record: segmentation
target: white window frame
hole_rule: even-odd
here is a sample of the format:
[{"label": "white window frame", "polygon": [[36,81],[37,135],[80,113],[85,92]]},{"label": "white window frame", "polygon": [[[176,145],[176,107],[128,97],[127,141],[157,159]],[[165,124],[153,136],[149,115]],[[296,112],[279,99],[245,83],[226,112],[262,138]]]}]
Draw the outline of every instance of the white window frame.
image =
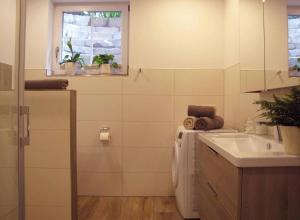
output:
[{"label": "white window frame", "polygon": [[52,56],[52,63],[51,65],[52,69],[51,71],[53,76],[61,72],[59,62],[62,60],[61,56],[61,50],[56,58],[56,48],[59,47],[59,49],[62,50],[61,45],[62,39],[63,23],[62,25],[63,17],[63,12],[86,11],[122,11],[122,25],[121,29],[122,39],[122,71],[118,75],[128,75],[128,63],[129,55],[128,51],[129,43],[129,3],[73,3],[69,4],[65,3],[66,4],[54,4],[54,14],[53,31]]}]

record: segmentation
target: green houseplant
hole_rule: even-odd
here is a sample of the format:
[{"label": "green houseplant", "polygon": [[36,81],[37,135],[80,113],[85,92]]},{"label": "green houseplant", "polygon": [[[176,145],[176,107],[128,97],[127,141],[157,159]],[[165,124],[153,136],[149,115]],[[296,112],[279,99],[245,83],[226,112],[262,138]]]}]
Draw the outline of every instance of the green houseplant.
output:
[{"label": "green houseplant", "polygon": [[292,67],[292,70],[299,72],[300,72],[300,58],[297,59],[297,64]]},{"label": "green houseplant", "polygon": [[283,142],[285,149],[288,154],[293,154],[300,155],[300,86],[292,88],[291,93],[286,95],[282,97],[274,96],[274,101],[270,101],[262,100],[254,103],[260,105],[260,109],[262,112],[260,116],[268,120],[265,124],[269,125],[273,125],[280,126]]},{"label": "green houseplant", "polygon": [[76,53],[73,51],[72,40],[71,38],[70,38],[67,43],[67,47],[68,47],[71,53],[71,55],[66,55],[60,63],[60,65],[64,65],[65,69],[65,73],[68,74],[74,74],[76,73],[78,69],[84,65],[84,62],[82,58],[81,57],[80,53]]},{"label": "green houseplant", "polygon": [[93,60],[93,64],[96,64],[100,66],[100,72],[102,73],[106,73],[110,74],[111,72],[111,67],[115,68],[119,68],[119,65],[115,62],[114,61],[114,55],[110,54],[102,54],[94,56]]}]

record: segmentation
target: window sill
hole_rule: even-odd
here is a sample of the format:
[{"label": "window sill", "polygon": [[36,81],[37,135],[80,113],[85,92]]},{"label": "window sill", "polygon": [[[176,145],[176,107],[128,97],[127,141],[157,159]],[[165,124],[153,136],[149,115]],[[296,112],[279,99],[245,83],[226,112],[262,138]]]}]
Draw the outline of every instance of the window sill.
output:
[{"label": "window sill", "polygon": [[128,73],[124,73],[120,71],[112,71],[112,73],[101,73],[100,74],[99,69],[88,69],[84,70],[81,70],[73,72],[75,73],[70,74],[66,74],[64,70],[55,71],[49,70],[47,70],[47,72],[46,76],[49,77],[94,77],[92,76],[97,77],[102,76],[100,77],[109,76],[128,76]]},{"label": "window sill", "polygon": [[295,70],[290,70],[289,73],[289,77],[300,77],[300,72],[299,72]]}]

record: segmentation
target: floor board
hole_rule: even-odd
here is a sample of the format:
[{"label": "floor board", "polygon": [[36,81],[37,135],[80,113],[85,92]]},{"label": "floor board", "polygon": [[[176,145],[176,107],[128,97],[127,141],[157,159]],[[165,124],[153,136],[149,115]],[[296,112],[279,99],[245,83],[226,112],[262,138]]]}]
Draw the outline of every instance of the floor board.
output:
[{"label": "floor board", "polygon": [[78,212],[79,220],[183,220],[177,210],[174,197],[97,197],[79,196],[78,199]]}]

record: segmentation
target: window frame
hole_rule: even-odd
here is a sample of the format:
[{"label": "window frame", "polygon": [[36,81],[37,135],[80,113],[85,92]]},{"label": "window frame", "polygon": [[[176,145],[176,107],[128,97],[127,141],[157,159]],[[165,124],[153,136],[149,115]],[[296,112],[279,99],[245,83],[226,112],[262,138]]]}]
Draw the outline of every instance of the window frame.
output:
[{"label": "window frame", "polygon": [[[121,28],[122,40],[122,72],[112,75],[128,75],[129,51],[129,9],[130,5],[126,2],[127,3],[60,3],[54,4],[54,15],[52,41],[51,50],[52,48],[51,65],[51,75],[55,76],[61,74],[59,62],[62,58],[61,57],[63,24],[63,16],[64,12],[89,11],[122,11],[122,24]],[[58,57],[56,57],[56,48],[59,47]],[[86,72],[79,75],[90,75]],[[100,74],[92,74],[95,75],[103,75],[99,73]]]},{"label": "window frame", "polygon": [[[300,16],[300,6],[297,6],[293,7],[288,7],[287,12],[287,21],[288,23],[289,16]],[[289,76],[292,77],[300,77],[300,72],[294,71],[290,70],[290,64],[289,62],[290,56],[288,53],[288,60]],[[287,24],[287,28],[288,38],[289,40],[289,27]],[[287,46],[289,50],[289,41],[287,43],[288,45]]]}]

